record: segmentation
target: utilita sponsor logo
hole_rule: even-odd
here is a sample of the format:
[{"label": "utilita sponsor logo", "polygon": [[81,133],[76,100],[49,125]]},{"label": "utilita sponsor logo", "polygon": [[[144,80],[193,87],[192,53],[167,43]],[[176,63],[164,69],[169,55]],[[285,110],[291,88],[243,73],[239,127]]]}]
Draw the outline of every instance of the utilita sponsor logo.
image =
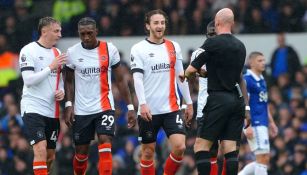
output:
[{"label": "utilita sponsor logo", "polygon": [[86,69],[81,70],[81,73],[86,75],[91,74],[98,74],[102,72],[107,72],[108,71],[107,67],[103,67],[105,66],[99,68],[99,67],[84,68]]},{"label": "utilita sponsor logo", "polygon": [[151,66],[152,71],[164,70],[172,68],[174,68],[174,64],[175,65],[172,61],[170,64],[166,63],[163,63],[157,64],[153,66]]}]

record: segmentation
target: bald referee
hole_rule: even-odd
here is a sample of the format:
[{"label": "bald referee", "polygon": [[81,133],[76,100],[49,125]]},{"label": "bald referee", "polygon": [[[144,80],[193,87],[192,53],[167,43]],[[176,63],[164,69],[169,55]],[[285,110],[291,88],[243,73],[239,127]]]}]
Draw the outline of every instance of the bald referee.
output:
[{"label": "bald referee", "polygon": [[206,64],[208,80],[208,95],[207,103],[203,110],[204,118],[202,127],[198,127],[198,135],[194,147],[196,162],[199,175],[206,175],[210,174],[210,153],[209,151],[212,145],[217,139],[221,140],[222,149],[226,162],[226,175],[237,175],[238,171],[238,152],[236,144],[240,139],[244,121],[244,115],[247,119],[247,124],[248,126],[250,121],[249,106],[244,106],[247,104],[247,94],[245,84],[242,75],[242,71],[246,55],[246,50],[244,44],[231,34],[231,29],[234,23],[234,16],[232,10],[225,8],[217,12],[215,19],[215,28],[217,36],[207,39],[201,48],[203,49],[203,52],[199,54],[183,74],[181,74],[181,81],[185,78],[190,79],[196,72],[200,71],[201,67]]}]

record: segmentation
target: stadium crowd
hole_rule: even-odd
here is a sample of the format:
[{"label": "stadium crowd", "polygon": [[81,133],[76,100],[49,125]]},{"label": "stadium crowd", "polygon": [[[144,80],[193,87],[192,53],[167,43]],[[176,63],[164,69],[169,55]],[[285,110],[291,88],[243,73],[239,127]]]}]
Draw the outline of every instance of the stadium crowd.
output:
[{"label": "stadium crowd", "polygon": [[[37,38],[36,26],[38,18],[48,15],[53,16],[62,21],[63,31],[63,37],[76,37],[75,29],[76,23],[81,17],[90,16],[97,20],[99,26],[100,36],[121,36],[144,35],[143,20],[144,14],[148,9],[161,8],[169,14],[169,34],[175,35],[198,34],[205,33],[205,26],[211,20],[217,9],[227,6],[234,9],[237,21],[234,33],[272,33],[281,31],[290,32],[303,32],[307,30],[307,0],[301,0],[282,1],[272,0],[199,0],[195,1],[179,0],[130,1],[126,0],[90,0],[86,1],[78,0],[73,1],[67,0],[0,0],[0,134],[0,175],[25,175],[32,174],[32,165],[31,148],[23,135],[23,126],[19,106],[23,82],[18,73],[16,65],[20,48],[27,43]],[[307,175],[307,66],[297,63],[285,63],[295,67],[291,73],[274,73],[274,64],[268,64],[268,70],[265,77],[269,86],[269,104],[270,110],[279,128],[279,135],[271,140],[271,160],[269,170],[269,175]],[[138,139],[138,127],[128,131],[126,116],[127,112],[126,105],[119,93],[114,82],[113,91],[116,107],[117,121],[116,136],[113,141],[113,175],[130,174],[138,175],[140,150]],[[72,174],[73,145],[71,139],[71,132],[61,120],[61,131],[57,147],[56,166],[54,174],[63,175]],[[196,121],[187,133],[187,149],[180,173],[185,175],[190,174],[197,174],[195,165],[193,149],[196,133]],[[163,163],[169,154],[168,144],[165,133],[160,131],[157,141],[156,161],[158,174],[162,174]],[[254,160],[254,156],[251,152],[245,137],[243,137],[240,152],[240,167]],[[97,142],[92,142],[89,160],[88,174],[97,175]],[[194,81],[195,85],[190,87],[192,98],[196,108],[198,88],[198,82]],[[125,66],[125,76],[130,86],[134,86],[128,65]],[[135,95],[132,91],[134,105],[137,106],[137,100]],[[272,55],[271,61],[275,58]]]}]

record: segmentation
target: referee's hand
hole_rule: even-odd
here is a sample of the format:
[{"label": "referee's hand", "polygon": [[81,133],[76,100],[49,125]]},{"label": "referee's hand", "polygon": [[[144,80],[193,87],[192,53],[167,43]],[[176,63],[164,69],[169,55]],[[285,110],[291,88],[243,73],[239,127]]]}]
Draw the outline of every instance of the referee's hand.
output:
[{"label": "referee's hand", "polygon": [[143,104],[141,105],[140,106],[140,112],[142,119],[143,119],[148,122],[152,120],[152,116],[149,108],[147,105],[148,104]]}]

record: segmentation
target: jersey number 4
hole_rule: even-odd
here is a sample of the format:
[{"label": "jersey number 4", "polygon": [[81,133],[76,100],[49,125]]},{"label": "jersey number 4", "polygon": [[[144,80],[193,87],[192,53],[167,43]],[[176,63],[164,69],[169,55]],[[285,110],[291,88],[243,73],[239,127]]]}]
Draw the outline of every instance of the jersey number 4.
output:
[{"label": "jersey number 4", "polygon": [[50,140],[54,141],[55,143],[57,140],[57,132],[59,131],[53,131],[51,135]]},{"label": "jersey number 4", "polygon": [[183,123],[183,121],[177,113],[176,119],[176,123],[178,123],[182,125]]}]

